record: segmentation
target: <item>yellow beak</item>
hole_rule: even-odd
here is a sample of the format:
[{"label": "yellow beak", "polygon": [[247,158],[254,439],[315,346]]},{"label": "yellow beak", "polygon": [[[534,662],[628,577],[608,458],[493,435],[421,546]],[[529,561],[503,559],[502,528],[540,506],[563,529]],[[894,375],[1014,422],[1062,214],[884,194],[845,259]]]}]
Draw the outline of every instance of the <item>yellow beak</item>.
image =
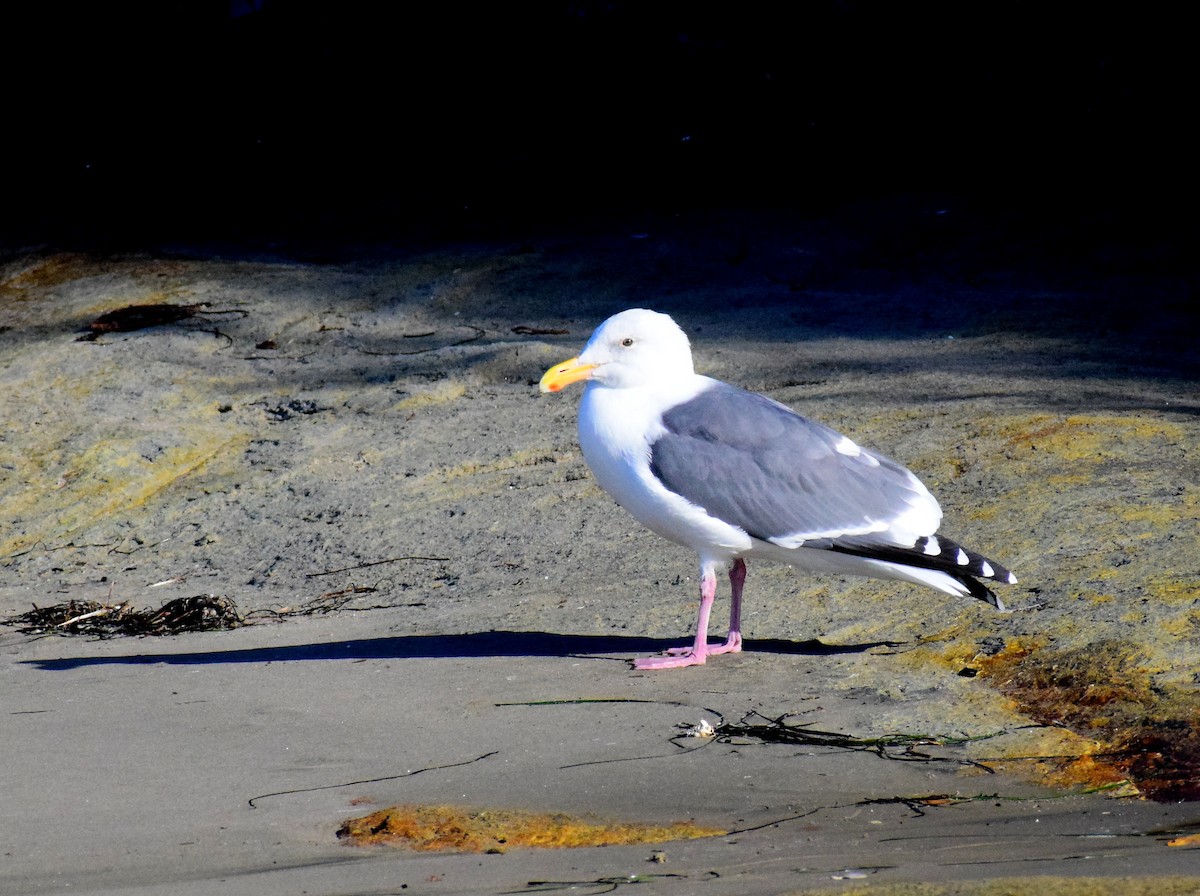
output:
[{"label": "yellow beak", "polygon": [[593,370],[598,366],[594,364],[583,363],[576,357],[555,365],[546,371],[539,384],[540,391],[544,393],[551,392],[556,392],[573,383],[590,378]]}]

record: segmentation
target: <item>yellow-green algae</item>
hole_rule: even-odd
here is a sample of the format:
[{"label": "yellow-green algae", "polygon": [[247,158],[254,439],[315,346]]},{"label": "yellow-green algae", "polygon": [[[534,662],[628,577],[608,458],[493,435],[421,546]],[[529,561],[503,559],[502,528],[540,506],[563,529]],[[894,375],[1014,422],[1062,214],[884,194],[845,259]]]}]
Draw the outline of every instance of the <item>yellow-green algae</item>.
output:
[{"label": "yellow-green algae", "polygon": [[1097,463],[1114,456],[1127,455],[1139,444],[1149,440],[1156,440],[1166,445],[1184,445],[1188,441],[1184,425],[1155,415],[1133,416],[1080,414],[1066,416],[1046,415],[1009,416],[993,418],[984,425],[992,428],[1012,446],[1025,446],[1044,452],[1050,452],[1062,459]]},{"label": "yellow-green algae", "polygon": [[[10,426],[0,442],[0,493],[0,560],[38,545],[56,545],[99,523],[121,519],[215,461],[240,458],[251,435],[229,415],[221,415],[212,394],[213,380],[196,367],[160,365],[135,370],[94,346],[79,344],[64,333],[47,340],[41,350],[45,363],[20,366],[0,354],[0,387],[17,401],[9,409]],[[131,274],[153,273],[157,282],[180,271],[170,263],[154,264],[149,272],[132,263],[100,266],[84,255],[61,254],[9,272],[0,284],[0,308],[7,320],[19,326],[36,311],[37,322],[81,326],[98,313],[145,299],[145,291],[125,282],[101,303],[81,312],[55,293],[76,281],[102,276],[119,280]],[[72,357],[69,375],[54,359]],[[153,405],[141,397],[148,393],[156,395]]]},{"label": "yellow-green algae", "polygon": [[425,387],[410,387],[413,393],[397,401],[392,410],[396,412],[412,411],[430,406],[454,401],[466,395],[466,384],[460,381],[446,381]]},{"label": "yellow-green algae", "polygon": [[195,443],[168,448],[152,461],[140,456],[135,445],[115,437],[89,448],[73,458],[55,483],[34,482],[15,494],[0,496],[0,517],[18,522],[19,529],[11,529],[0,541],[0,557],[8,556],[39,542],[50,543],[67,539],[75,533],[101,520],[122,515],[136,508],[219,456],[241,451],[246,439],[212,439],[208,433],[195,432]]}]

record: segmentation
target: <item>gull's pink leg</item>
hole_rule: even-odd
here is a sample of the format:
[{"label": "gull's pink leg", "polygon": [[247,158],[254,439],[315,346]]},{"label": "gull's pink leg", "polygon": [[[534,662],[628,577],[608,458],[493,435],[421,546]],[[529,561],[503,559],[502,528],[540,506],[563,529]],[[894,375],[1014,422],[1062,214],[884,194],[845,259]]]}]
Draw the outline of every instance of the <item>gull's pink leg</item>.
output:
[{"label": "gull's pink leg", "polygon": [[729,630],[727,640],[721,645],[707,649],[710,655],[740,652],[742,648],[741,626],[740,621],[742,592],[746,574],[746,567],[744,561],[739,558],[734,563],[729,572],[729,576],[731,587],[731,606]]},{"label": "gull's pink leg", "polygon": [[674,668],[705,663],[709,650],[707,643],[707,631],[710,614],[716,591],[716,576],[713,564],[706,563],[702,566],[700,588],[701,597],[694,643],[691,647],[673,649],[668,651],[668,655],[638,659],[634,663],[635,669],[655,669]]},{"label": "gull's pink leg", "polygon": [[[741,602],[742,592],[747,570],[744,561],[740,558],[735,561],[729,572],[731,588],[731,606],[729,634],[726,641],[721,645],[705,647],[708,656],[741,651],[742,643],[740,628]],[[666,652],[673,655],[683,655],[694,651],[694,648],[671,648]],[[715,593],[715,573],[714,575],[714,595]]]}]

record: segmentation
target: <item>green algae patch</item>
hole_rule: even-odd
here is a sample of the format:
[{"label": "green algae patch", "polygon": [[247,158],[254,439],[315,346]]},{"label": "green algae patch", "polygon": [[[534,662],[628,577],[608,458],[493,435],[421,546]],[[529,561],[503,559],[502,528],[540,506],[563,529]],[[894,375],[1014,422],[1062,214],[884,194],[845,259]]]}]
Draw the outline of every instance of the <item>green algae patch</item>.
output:
[{"label": "green algae patch", "polygon": [[507,809],[473,809],[444,805],[400,805],[346,821],[337,833],[338,838],[354,845],[389,845],[420,851],[499,853],[511,848],[567,848],[657,843],[725,835],[726,831],[685,822],[662,825],[602,821],[582,818],[562,813],[536,813]]}]

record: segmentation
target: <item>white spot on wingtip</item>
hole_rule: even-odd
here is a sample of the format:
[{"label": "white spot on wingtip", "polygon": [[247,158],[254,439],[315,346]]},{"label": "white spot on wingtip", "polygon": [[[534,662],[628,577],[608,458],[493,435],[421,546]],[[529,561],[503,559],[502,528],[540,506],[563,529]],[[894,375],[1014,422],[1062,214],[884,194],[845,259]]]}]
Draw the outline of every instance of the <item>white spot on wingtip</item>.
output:
[{"label": "white spot on wingtip", "polygon": [[1017,584],[1018,580],[1014,573],[1009,572],[1007,580],[1008,584]]},{"label": "white spot on wingtip", "polygon": [[984,561],[981,566],[981,573],[984,577],[991,578],[994,574],[994,568],[986,561]]},{"label": "white spot on wingtip", "polygon": [[929,536],[923,548],[924,554],[932,556],[938,556],[941,552],[941,547],[937,537]]},{"label": "white spot on wingtip", "polygon": [[965,565],[969,564],[969,557],[964,550],[960,548],[956,557],[956,562],[960,565]]},{"label": "white spot on wingtip", "polygon": [[862,449],[857,444],[847,437],[843,436],[839,442],[834,446],[837,452],[850,457],[857,457],[862,453]]}]

